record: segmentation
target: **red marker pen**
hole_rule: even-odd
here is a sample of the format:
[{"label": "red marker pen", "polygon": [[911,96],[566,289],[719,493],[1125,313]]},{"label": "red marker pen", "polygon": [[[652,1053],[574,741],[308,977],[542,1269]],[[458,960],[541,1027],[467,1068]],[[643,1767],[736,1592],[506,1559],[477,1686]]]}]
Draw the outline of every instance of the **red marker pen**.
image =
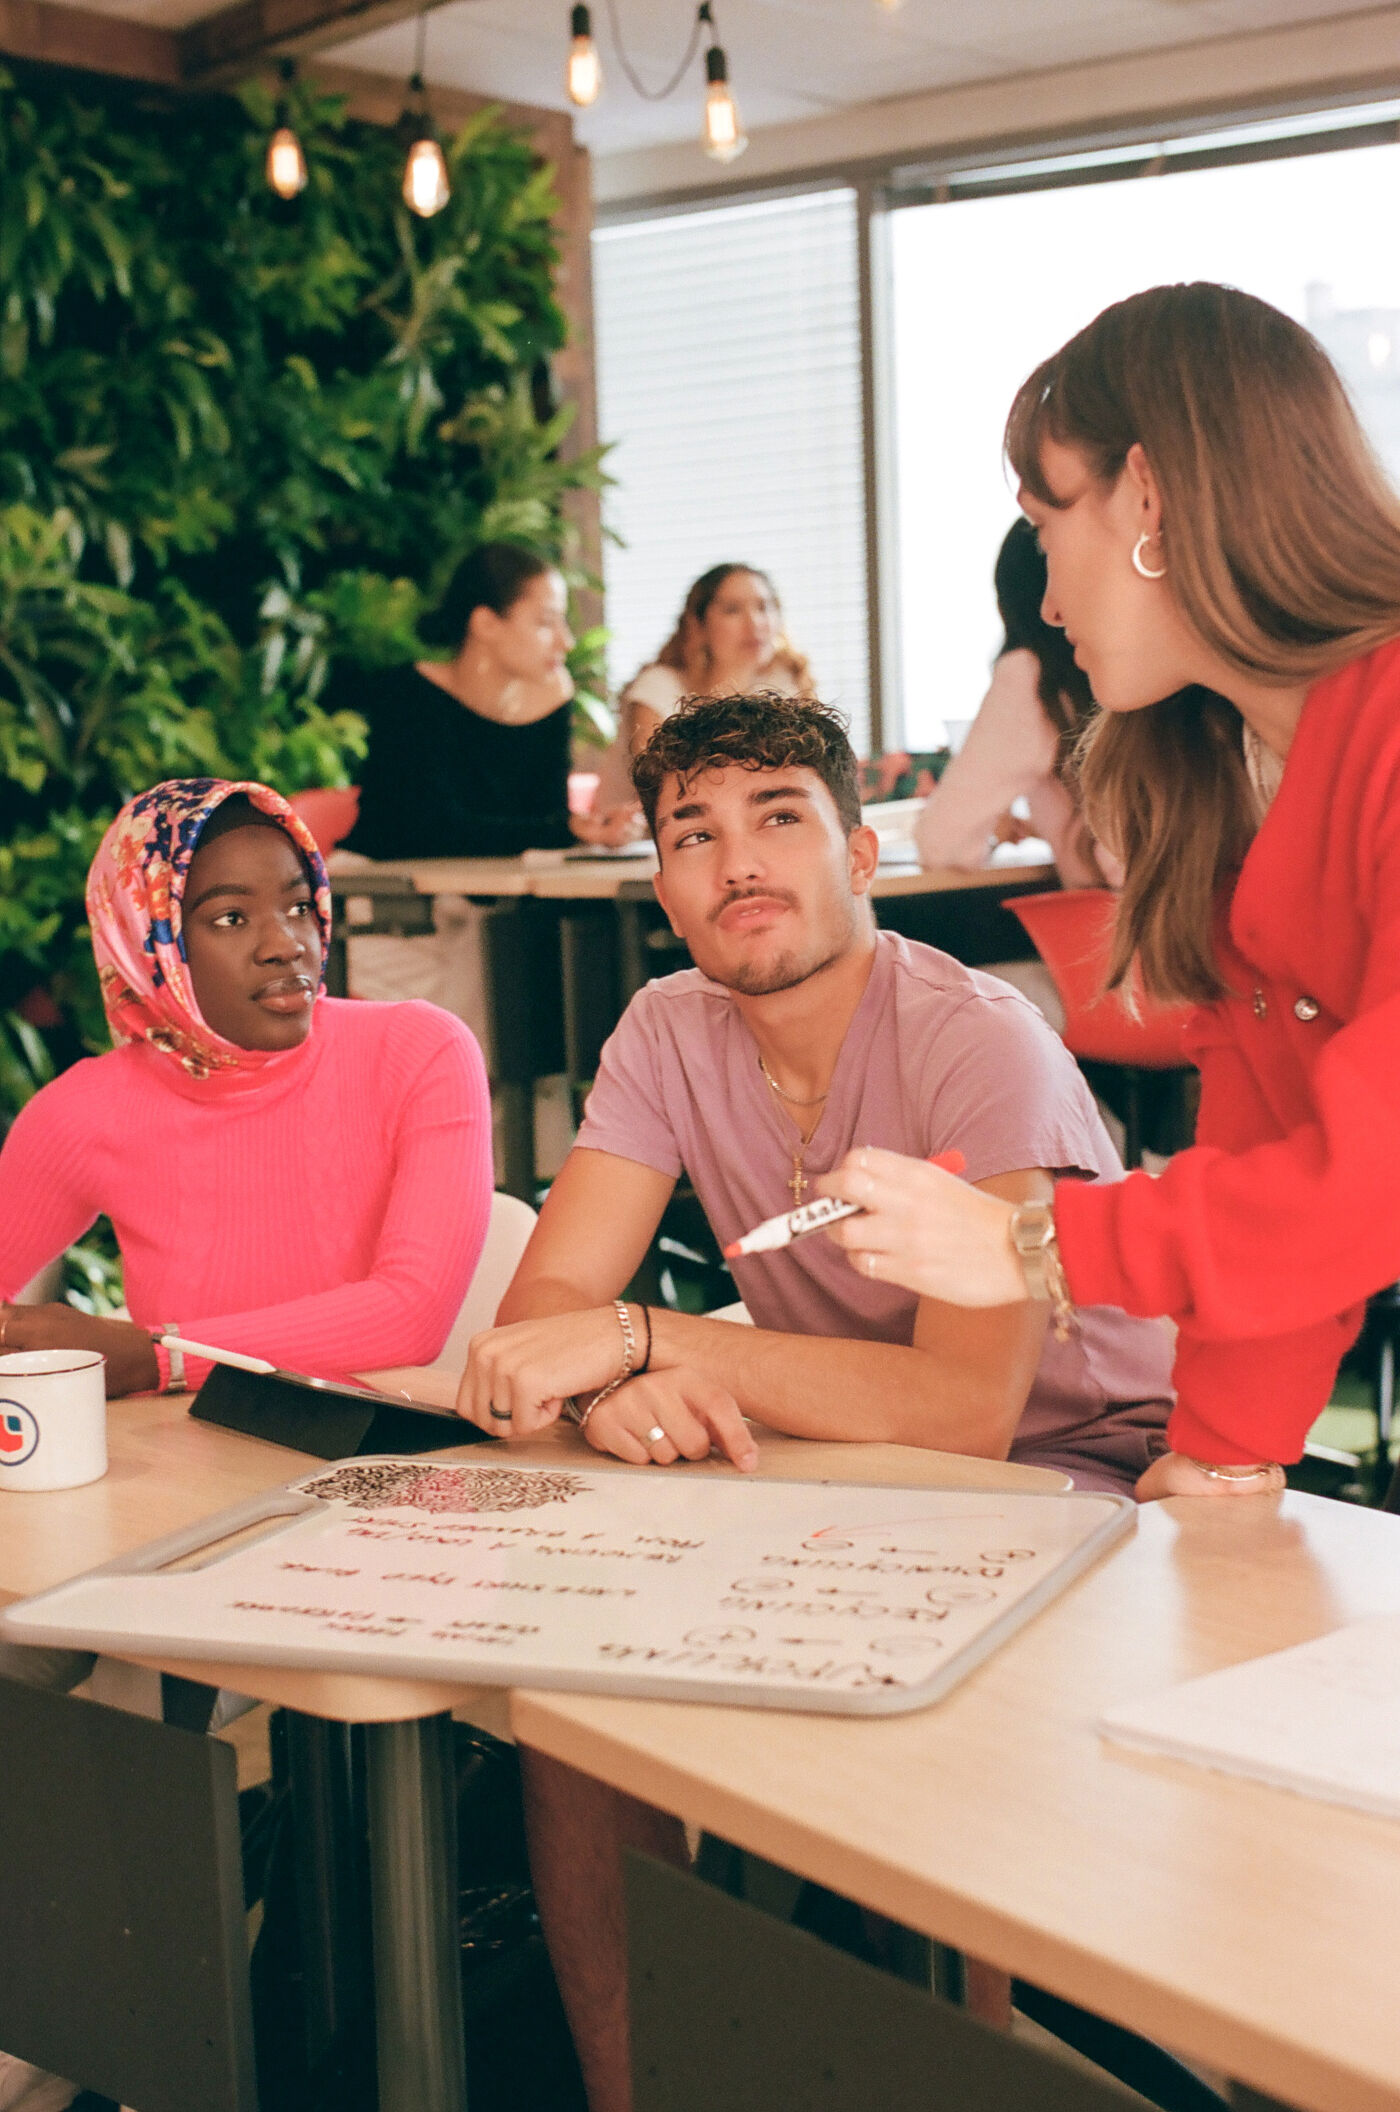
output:
[{"label": "red marker pen", "polygon": [[[832,1197],[822,1197],[763,1222],[723,1250],[725,1260],[778,1250],[837,1221],[862,1212],[864,1206]],[[964,1173],[966,1163],[962,1152],[954,1150],[931,1156],[927,1162],[956,1175]]]}]

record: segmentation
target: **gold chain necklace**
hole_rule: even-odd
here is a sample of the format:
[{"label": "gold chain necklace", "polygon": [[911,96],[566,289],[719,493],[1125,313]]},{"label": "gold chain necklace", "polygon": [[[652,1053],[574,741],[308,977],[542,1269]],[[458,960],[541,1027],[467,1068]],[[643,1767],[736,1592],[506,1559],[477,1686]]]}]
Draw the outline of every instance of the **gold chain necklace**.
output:
[{"label": "gold chain necklace", "polygon": [[[792,1195],[794,1207],[800,1207],[809,1184],[805,1174],[805,1152],[821,1119],[820,1113],[805,1135],[797,1124],[799,1142],[792,1150],[793,1172],[787,1184]],[[760,1052],[758,1059],[760,1069],[773,1094],[793,1107],[822,1109],[829,1096],[829,1089],[815,1098],[803,1100],[786,1092],[775,1080]]]}]

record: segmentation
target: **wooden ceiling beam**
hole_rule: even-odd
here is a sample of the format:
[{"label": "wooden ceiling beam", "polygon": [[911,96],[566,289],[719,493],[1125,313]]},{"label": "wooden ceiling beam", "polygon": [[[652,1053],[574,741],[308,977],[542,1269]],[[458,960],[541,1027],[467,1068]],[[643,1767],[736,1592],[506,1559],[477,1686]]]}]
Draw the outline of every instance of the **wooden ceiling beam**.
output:
[{"label": "wooden ceiling beam", "polygon": [[180,39],[175,32],[80,7],[53,4],[53,0],[0,0],[0,51],[10,57],[173,86],[182,80]]},{"label": "wooden ceiling beam", "polygon": [[[15,58],[173,86],[208,89],[232,85],[280,56],[302,57],[417,14],[422,0],[240,0],[177,31],[54,0],[0,0],[0,53]],[[425,0],[430,8],[445,0]],[[403,83],[395,91],[402,104]]]},{"label": "wooden ceiling beam", "polygon": [[423,4],[434,8],[445,0],[234,0],[234,4],[193,22],[179,34],[181,76],[190,86],[216,86],[243,77],[269,56],[304,56],[418,14]]},{"label": "wooden ceiling beam", "polygon": [[[192,82],[181,68],[179,34],[55,0],[0,0],[0,55],[104,75],[113,75],[170,88],[212,88],[213,82]],[[567,113],[435,84],[430,89],[433,113],[444,130],[454,130],[488,104],[499,110],[504,122],[529,134],[541,156],[563,170],[575,151],[571,119]],[[349,116],[385,126],[396,123],[405,102],[406,82],[404,76],[376,74],[321,61],[307,70],[318,87],[345,97]],[[233,78],[244,79],[260,72],[272,78],[273,55],[262,53],[238,67]]]}]

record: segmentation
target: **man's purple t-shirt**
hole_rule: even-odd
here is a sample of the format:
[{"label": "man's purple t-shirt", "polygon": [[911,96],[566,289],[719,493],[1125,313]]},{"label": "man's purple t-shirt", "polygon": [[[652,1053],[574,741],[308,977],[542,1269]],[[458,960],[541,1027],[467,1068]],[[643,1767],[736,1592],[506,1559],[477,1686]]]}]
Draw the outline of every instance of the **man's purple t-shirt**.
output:
[{"label": "man's purple t-shirt", "polygon": [[[809,1178],[832,1169],[853,1145],[876,1145],[918,1158],[958,1148],[970,1182],[1031,1166],[1086,1178],[1120,1179],[1123,1170],[1077,1066],[1034,1006],[1008,985],[921,944],[881,931],[870,979],[842,1045],[821,1118],[804,1155]],[[634,998],[604,1049],[577,1143],[690,1179],[721,1246],[789,1206],[795,1126],[779,1108],[759,1066],[757,1046],[730,992],[692,968],[649,984]],[[1171,1398],[1172,1341],[1165,1326],[1109,1308],[1082,1309],[1065,1344],[1050,1334],[1010,1453],[1013,1458],[1064,1467],[1081,1486],[1127,1487],[1158,1450]],[[857,1275],[835,1243],[818,1234],[774,1253],[734,1261],[735,1283],[757,1327],[791,1333],[911,1343],[917,1303],[913,1293]]]}]

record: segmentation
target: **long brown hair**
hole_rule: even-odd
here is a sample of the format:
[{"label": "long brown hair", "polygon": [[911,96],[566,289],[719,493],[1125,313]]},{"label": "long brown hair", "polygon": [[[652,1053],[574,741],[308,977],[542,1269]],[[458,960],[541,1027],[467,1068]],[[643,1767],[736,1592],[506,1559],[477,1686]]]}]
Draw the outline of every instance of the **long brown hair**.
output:
[{"label": "long brown hair", "polygon": [[[681,674],[690,692],[704,694],[709,676],[709,655],[701,634],[705,616],[726,581],[738,573],[762,580],[777,610],[782,608],[770,577],[758,567],[729,561],[711,568],[692,583],[672,633],[656,657],[656,662]],[[791,681],[795,695],[806,698],[815,697],[815,684],[807,658],[793,647],[785,635],[780,635],[768,667],[781,669]]]},{"label": "long brown hair", "polygon": [[[1133,443],[1141,444],[1160,487],[1167,584],[1186,620],[1216,657],[1249,680],[1292,685],[1329,673],[1400,633],[1400,504],[1363,434],[1339,376],[1311,334],[1273,307],[1233,288],[1197,283],[1158,287],[1113,305],[1033,372],[1016,395],[1006,429],[1006,455],[1027,490],[1048,507],[1060,503],[1045,482],[1039,455],[1047,438],[1079,450],[1100,483],[1115,483]],[[1210,1001],[1226,993],[1212,944],[1216,910],[1258,827],[1254,796],[1244,761],[1241,715],[1226,698],[1194,686],[1143,710],[1097,718],[1080,748],[1079,766],[1090,825],[1126,865],[1108,980],[1121,985],[1137,957],[1146,989],[1155,996]]]}]

